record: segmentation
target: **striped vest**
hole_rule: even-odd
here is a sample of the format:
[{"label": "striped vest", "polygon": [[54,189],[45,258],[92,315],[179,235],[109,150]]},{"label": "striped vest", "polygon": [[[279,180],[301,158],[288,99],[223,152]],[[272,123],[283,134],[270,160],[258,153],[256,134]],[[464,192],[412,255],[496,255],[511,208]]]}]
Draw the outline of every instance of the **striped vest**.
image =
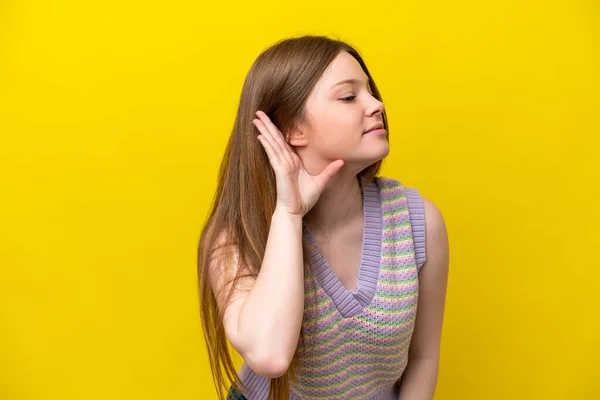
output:
[{"label": "striped vest", "polygon": [[[303,234],[315,249],[309,250],[310,269],[305,269],[304,346],[299,342],[298,352],[300,360],[296,383],[291,385],[290,399],[324,399],[331,400],[350,399],[397,400],[399,391],[398,383],[407,364],[409,347],[415,321],[418,295],[418,272],[425,260],[425,225],[422,199],[416,189],[404,187],[399,181],[385,178],[377,178],[363,189],[364,224],[361,260],[356,291],[350,291],[344,287],[326,261],[308,228],[304,225]],[[244,363],[238,374],[246,389],[243,394],[250,400],[266,400],[269,389],[269,379],[256,374]]]}]

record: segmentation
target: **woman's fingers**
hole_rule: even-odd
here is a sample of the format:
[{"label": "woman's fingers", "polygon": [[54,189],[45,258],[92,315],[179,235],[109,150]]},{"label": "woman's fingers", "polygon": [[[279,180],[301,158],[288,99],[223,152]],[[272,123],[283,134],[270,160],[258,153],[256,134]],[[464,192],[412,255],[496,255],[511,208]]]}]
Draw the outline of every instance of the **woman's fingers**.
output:
[{"label": "woman's fingers", "polygon": [[278,154],[281,158],[283,151],[280,145],[278,145],[276,140],[273,136],[271,132],[267,129],[263,122],[257,119],[252,122],[257,128],[263,137],[271,146],[272,150]]},{"label": "woman's fingers", "polygon": [[283,136],[279,130],[265,113],[261,111],[257,111],[256,114],[259,118],[257,126],[258,128],[261,124],[264,128],[260,129],[262,134],[266,136],[268,135],[274,150],[279,150],[279,154],[281,158],[286,158],[292,165],[292,160],[290,156],[292,150],[288,143],[283,139]]},{"label": "woman's fingers", "polygon": [[272,134],[267,128],[262,121],[258,119],[254,119],[252,122],[256,127],[259,131],[263,138],[270,143],[273,150],[279,153],[281,153],[281,151],[280,146],[278,146],[275,139]]},{"label": "woman's fingers", "polygon": [[284,139],[282,134],[279,130],[265,113],[261,111],[257,111],[256,114],[272,136],[276,143],[280,147],[282,151],[286,150],[291,152],[292,150],[288,143]]},{"label": "woman's fingers", "polygon": [[265,136],[261,134],[257,138],[261,143],[267,154],[272,166],[274,167],[278,165],[280,162],[280,158],[276,152],[274,150],[271,144],[267,138],[265,138]]},{"label": "woman's fingers", "polygon": [[256,112],[256,116],[262,121],[271,134],[275,137],[278,132],[279,132],[277,128],[272,122],[268,116],[264,112],[260,110]]},{"label": "woman's fingers", "polygon": [[313,178],[321,190],[326,186],[331,177],[337,173],[341,168],[344,164],[344,161],[340,159],[332,162],[317,176]]}]

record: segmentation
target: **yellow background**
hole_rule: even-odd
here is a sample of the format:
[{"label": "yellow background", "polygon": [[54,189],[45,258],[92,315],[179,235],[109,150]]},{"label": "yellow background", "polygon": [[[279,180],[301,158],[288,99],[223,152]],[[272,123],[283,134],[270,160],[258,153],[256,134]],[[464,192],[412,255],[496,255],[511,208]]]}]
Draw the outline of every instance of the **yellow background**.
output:
[{"label": "yellow background", "polygon": [[153,1],[3,1],[0,9],[0,399],[215,399],[199,323],[196,287],[196,242],[215,188],[217,168],[232,124],[245,74],[258,53],[279,38],[307,33],[335,35],[359,47],[383,94],[389,117],[392,151],[382,173],[417,188],[440,207],[446,219],[451,243],[451,265],[437,399],[600,399],[600,332],[599,181],[598,172],[600,120],[600,4],[593,0],[377,2],[344,1],[285,3],[278,1],[241,2]]}]

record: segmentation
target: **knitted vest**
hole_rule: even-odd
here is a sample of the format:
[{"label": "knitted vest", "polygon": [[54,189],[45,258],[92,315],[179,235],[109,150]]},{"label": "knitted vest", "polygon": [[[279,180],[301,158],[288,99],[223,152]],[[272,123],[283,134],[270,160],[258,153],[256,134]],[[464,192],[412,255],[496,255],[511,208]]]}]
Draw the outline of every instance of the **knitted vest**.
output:
[{"label": "knitted vest", "polygon": [[[336,399],[367,399],[398,400],[399,382],[407,364],[409,347],[415,321],[418,295],[418,271],[425,261],[425,224],[422,198],[416,189],[404,187],[399,181],[386,178],[377,178],[363,189],[364,224],[361,258],[356,292],[346,289],[326,261],[308,228],[304,225],[303,234],[315,249],[309,250],[310,269],[304,269],[305,299],[303,323],[304,347],[299,341],[298,352],[300,360],[296,383],[291,385],[290,399]],[[243,394],[250,400],[266,400],[270,384],[269,379],[256,374],[244,363],[238,374],[246,389]]]}]

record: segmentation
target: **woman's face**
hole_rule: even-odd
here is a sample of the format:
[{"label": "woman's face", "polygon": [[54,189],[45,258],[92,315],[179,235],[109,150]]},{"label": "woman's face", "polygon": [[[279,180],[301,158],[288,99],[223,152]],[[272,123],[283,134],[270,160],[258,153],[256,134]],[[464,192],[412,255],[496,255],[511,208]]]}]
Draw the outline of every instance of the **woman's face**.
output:
[{"label": "woman's face", "polygon": [[389,147],[385,131],[365,132],[376,125],[383,126],[382,112],[385,106],[371,94],[367,77],[357,60],[344,50],[333,60],[317,83],[307,100],[304,121],[297,126],[296,134],[290,136],[289,141],[295,148],[309,173],[317,174],[331,162],[342,158],[345,162],[345,167],[353,169],[357,173],[388,155]]}]

